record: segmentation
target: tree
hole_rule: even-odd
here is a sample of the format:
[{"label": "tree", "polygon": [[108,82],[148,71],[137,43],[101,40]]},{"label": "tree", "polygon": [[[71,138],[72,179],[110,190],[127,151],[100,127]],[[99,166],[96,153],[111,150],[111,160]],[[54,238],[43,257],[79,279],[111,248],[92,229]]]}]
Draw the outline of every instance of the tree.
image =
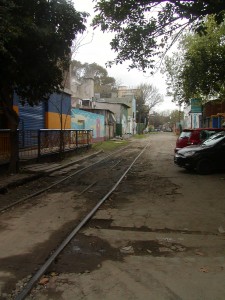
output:
[{"label": "tree", "polygon": [[100,26],[103,32],[107,31],[114,32],[115,35],[111,42],[111,48],[118,54],[114,61],[110,61],[109,65],[114,63],[119,64],[125,61],[129,61],[129,67],[143,70],[154,67],[156,62],[156,56],[165,54],[165,52],[174,42],[183,30],[188,27],[194,27],[199,31],[204,31],[204,18],[208,15],[214,14],[218,24],[223,22],[225,7],[225,0],[193,0],[187,1],[169,0],[167,1],[161,0],[96,0],[96,4],[95,8],[97,13],[93,21],[94,26]]},{"label": "tree", "polygon": [[172,101],[180,105],[185,102],[189,102],[189,99],[184,95],[183,86],[182,72],[183,68],[183,64],[184,58],[183,60],[184,54],[181,50],[180,52],[175,52],[171,57],[167,56],[165,58],[164,66],[162,69],[162,73],[165,73],[167,78],[166,82],[167,84],[167,95],[172,97]]},{"label": "tree", "polygon": [[183,39],[184,59],[182,71],[183,88],[186,98],[196,97],[198,98],[221,97],[225,97],[225,72],[224,68],[225,62],[225,23],[218,25],[213,17],[207,19],[205,26],[206,35],[195,34],[193,35],[188,35]]},{"label": "tree", "polygon": [[136,122],[138,123],[142,123],[146,125],[147,125],[147,122],[149,113],[149,109],[147,105],[145,103],[142,92],[140,89],[139,92],[135,94],[136,104]]},{"label": "tree", "polygon": [[185,113],[179,110],[175,110],[171,112],[170,116],[170,120],[171,124],[175,124],[181,122],[179,121],[183,120],[184,114]]},{"label": "tree", "polygon": [[110,85],[114,88],[116,80],[112,77],[108,76],[108,73],[106,69],[96,63],[90,63],[92,64],[84,63],[82,64],[81,62],[74,60],[73,60],[71,64],[72,73],[71,71],[72,76],[81,81],[82,81],[83,78],[93,78],[94,80],[94,86],[95,92],[101,92],[101,87],[105,85]]},{"label": "tree", "polygon": [[142,123],[146,123],[148,119],[149,115],[155,107],[159,104],[163,102],[163,97],[154,86],[150,84],[142,83],[137,87],[137,91],[135,97],[136,97],[137,109],[137,122]]},{"label": "tree", "polygon": [[224,69],[225,59],[225,46],[224,42],[225,30],[225,23],[218,25],[213,17],[209,17],[205,23],[205,35],[194,33],[185,35],[180,42],[180,52],[174,53],[172,57],[165,58],[165,71],[167,75],[168,94],[173,96],[175,102],[181,103],[184,102],[189,103],[191,98],[199,98],[206,99],[212,96],[217,97],[225,97],[225,73]]},{"label": "tree", "polygon": [[95,82],[96,85],[102,85],[110,83],[115,84],[115,79],[111,77],[108,76],[108,73],[106,69],[96,63],[90,63],[92,64],[87,63],[83,63],[83,65],[81,62],[74,60],[71,63],[72,72],[72,76],[79,80],[82,80],[82,78],[93,78]]},{"label": "tree", "polygon": [[[53,92],[59,92],[62,86],[64,72],[69,66],[72,41],[77,33],[85,30],[85,22],[87,14],[77,12],[74,8],[70,0],[0,0],[1,15],[0,32],[1,36],[0,45],[0,63],[1,67],[0,80],[0,99],[4,111],[8,119],[9,126],[15,139],[19,120],[18,116],[13,109],[13,94],[16,92],[22,103],[26,102],[32,105],[38,104],[43,98],[47,99]],[[14,139],[11,156],[10,171],[16,171],[17,155],[16,143]]]},{"label": "tree", "polygon": [[138,86],[138,87],[142,92],[143,98],[145,103],[148,107],[150,112],[159,104],[163,102],[163,96],[158,92],[157,88],[150,84],[143,83]]}]

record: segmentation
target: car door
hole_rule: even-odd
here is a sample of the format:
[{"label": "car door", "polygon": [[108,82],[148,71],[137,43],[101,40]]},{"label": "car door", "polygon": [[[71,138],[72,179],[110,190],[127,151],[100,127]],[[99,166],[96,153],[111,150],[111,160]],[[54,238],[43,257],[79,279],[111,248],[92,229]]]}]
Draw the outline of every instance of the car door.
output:
[{"label": "car door", "polygon": [[213,155],[213,160],[215,163],[216,168],[223,169],[225,169],[225,139],[224,139],[217,145],[216,150]]}]

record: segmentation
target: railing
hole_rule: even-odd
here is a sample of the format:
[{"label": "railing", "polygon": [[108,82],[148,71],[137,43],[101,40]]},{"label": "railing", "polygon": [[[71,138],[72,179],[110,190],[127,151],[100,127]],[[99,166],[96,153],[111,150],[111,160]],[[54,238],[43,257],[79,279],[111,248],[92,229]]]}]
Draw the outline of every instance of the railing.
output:
[{"label": "railing", "polygon": [[[92,130],[69,130],[71,129],[61,130],[42,129],[38,130],[18,130],[19,150],[19,158],[23,160],[27,159],[36,158],[54,153],[61,153],[83,147],[88,147],[92,142]],[[10,156],[10,130],[0,130],[0,163],[3,162],[8,161]]]}]

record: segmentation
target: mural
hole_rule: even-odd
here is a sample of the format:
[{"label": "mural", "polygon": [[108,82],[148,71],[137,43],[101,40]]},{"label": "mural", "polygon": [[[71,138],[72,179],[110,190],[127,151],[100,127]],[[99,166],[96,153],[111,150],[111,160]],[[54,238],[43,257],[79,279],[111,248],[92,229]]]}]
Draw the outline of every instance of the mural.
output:
[{"label": "mural", "polygon": [[103,115],[93,113],[83,110],[76,108],[72,108],[71,111],[71,129],[89,129],[93,130],[93,134],[92,137],[93,141],[103,141],[105,137],[105,129],[104,125],[105,123],[105,119]]}]

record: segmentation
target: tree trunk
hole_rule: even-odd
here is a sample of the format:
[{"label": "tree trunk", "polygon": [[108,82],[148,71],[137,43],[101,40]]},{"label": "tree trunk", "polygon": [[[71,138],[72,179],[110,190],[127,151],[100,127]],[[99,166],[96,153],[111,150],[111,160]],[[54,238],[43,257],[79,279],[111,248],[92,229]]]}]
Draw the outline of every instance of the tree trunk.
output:
[{"label": "tree trunk", "polygon": [[10,132],[10,155],[9,172],[12,173],[18,173],[19,169],[19,147],[18,132],[19,118],[17,113],[16,112],[13,108],[13,93],[14,92],[9,89],[7,90],[1,90],[0,93],[0,99],[2,104],[3,110],[7,118],[8,123],[8,127],[11,131]]}]

